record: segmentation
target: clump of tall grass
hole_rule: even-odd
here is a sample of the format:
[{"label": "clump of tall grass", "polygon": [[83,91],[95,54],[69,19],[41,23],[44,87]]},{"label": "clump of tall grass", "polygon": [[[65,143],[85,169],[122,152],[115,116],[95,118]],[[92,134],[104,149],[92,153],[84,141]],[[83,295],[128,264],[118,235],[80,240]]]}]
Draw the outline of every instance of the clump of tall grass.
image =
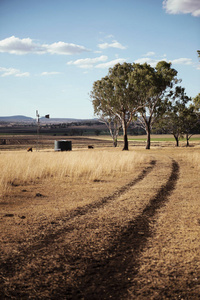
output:
[{"label": "clump of tall grass", "polygon": [[66,177],[70,180],[76,180],[83,177],[87,180],[91,180],[98,179],[105,175],[115,176],[117,172],[129,171],[142,162],[144,162],[146,156],[135,152],[97,151],[75,151],[73,152],[53,152],[17,153],[4,153],[0,155],[0,167],[2,171],[0,175],[0,194],[4,194],[12,185],[20,184],[21,185],[25,183],[34,182],[39,179],[50,177],[54,177],[59,178]]},{"label": "clump of tall grass", "polygon": [[198,169],[200,169],[200,152],[190,152],[190,153],[185,154],[187,158],[187,159],[191,164],[193,166]]}]

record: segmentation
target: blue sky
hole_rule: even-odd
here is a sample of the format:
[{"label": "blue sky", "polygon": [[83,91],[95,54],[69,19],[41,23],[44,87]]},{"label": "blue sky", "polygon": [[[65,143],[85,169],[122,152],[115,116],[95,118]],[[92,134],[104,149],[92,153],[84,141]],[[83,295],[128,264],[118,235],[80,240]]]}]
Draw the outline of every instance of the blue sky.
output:
[{"label": "blue sky", "polygon": [[200,65],[197,52],[200,47],[200,0],[192,0],[81,0],[0,0],[0,116],[23,115],[34,117],[37,109],[41,116],[48,114],[53,118],[80,118],[85,119],[94,117],[92,104],[89,95],[92,88],[93,82],[107,75],[108,69],[117,63],[129,62],[148,63],[155,66],[158,61],[163,60],[172,62],[172,66],[178,71],[178,78],[182,79],[181,85],[185,88],[188,96],[195,97],[200,91]]}]

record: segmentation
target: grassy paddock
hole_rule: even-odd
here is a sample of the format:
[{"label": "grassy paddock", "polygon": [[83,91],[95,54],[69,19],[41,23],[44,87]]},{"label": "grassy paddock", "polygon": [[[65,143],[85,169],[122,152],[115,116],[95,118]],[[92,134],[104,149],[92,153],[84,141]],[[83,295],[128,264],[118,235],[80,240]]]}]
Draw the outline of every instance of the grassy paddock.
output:
[{"label": "grassy paddock", "polygon": [[[167,135],[169,134],[163,135],[156,135],[152,134],[151,137],[151,141],[159,141],[157,142],[161,141],[161,142],[165,141],[167,142],[172,141],[172,142],[176,140],[174,139],[173,135]],[[135,139],[135,141],[139,140],[139,141],[141,140],[146,141],[146,135],[142,135],[138,136],[133,136],[135,137],[130,136],[129,139],[130,141],[134,141]],[[195,135],[190,138],[190,141],[199,141],[200,139],[200,135]],[[184,138],[181,138],[180,141],[186,141],[186,140],[185,136]]]},{"label": "grassy paddock", "polygon": [[[91,152],[86,150],[67,152],[40,152],[28,153],[20,151],[5,152],[1,152],[0,159],[0,166],[2,171],[0,177],[0,195],[3,195],[8,192],[12,186],[18,185],[22,185],[26,183],[34,183],[36,180],[51,177],[62,178],[66,177],[71,181],[75,181],[82,177],[87,180],[99,179],[103,176],[107,176],[108,175],[114,177],[119,172],[128,172],[134,167],[147,159],[147,155],[146,151],[135,151],[123,152],[119,149],[112,149],[108,150],[96,150]],[[196,168],[200,169],[200,152],[188,148],[186,152],[185,150],[179,152],[180,156],[188,161]]]},{"label": "grassy paddock", "polygon": [[135,166],[145,160],[145,154],[134,152],[122,152],[117,150],[115,151],[98,150],[90,152],[91,151],[84,151],[60,152],[36,152],[32,153],[18,152],[5,152],[0,154],[0,166],[2,171],[0,177],[0,194],[2,195],[9,191],[10,187],[16,185],[22,185],[29,182],[34,183],[36,180],[50,177],[63,178],[67,176],[68,180],[74,181],[82,177],[87,180],[91,180],[98,179],[105,175],[115,176],[116,172],[127,172]]},{"label": "grassy paddock", "polygon": [[[125,294],[124,299],[197,299],[200,291],[199,270],[200,245],[199,240],[200,208],[199,204],[200,194],[199,186],[200,176],[200,146],[190,147],[153,147],[148,151],[141,147],[130,147],[130,151],[123,151],[119,148],[105,148],[89,150],[82,149],[65,152],[44,151],[29,153],[22,151],[5,151],[0,153],[0,166],[2,170],[0,177],[1,193],[7,193],[1,203],[0,224],[0,271],[3,279],[0,283],[2,297],[12,299],[21,298],[44,299],[51,298],[66,299],[66,289],[75,293],[75,298],[93,299],[86,293],[92,289],[93,294],[106,299],[102,295],[105,290],[111,293],[113,299],[117,299],[116,293],[123,287]],[[143,226],[141,222],[145,209],[160,201],[160,196],[165,198],[165,204],[146,220],[149,225],[141,230],[137,226]],[[169,186],[170,176],[176,183],[170,194],[162,195],[167,192],[163,187]],[[178,166],[178,179],[172,176],[173,159]],[[153,159],[157,162],[145,176],[144,171]],[[136,184],[123,188],[140,176],[143,171],[144,176]],[[129,288],[128,293],[131,297],[126,296],[127,280]],[[103,202],[107,196],[112,198]],[[135,235],[135,228],[140,230]],[[92,209],[87,204],[94,205]]]},{"label": "grassy paddock", "polygon": [[[177,144],[176,143],[175,138],[172,136],[174,135],[166,134],[152,134],[151,137],[151,142],[152,146],[156,145],[158,146],[159,144],[165,147],[172,147]],[[143,146],[147,139],[147,136],[145,135],[141,135],[135,136],[129,135],[128,137],[128,141],[131,142],[135,142],[139,145],[140,141]],[[191,137],[189,141],[189,144],[197,145],[200,141],[200,134],[196,134]],[[97,137],[93,137],[93,139],[99,139],[107,141],[112,141],[111,137],[107,135],[108,136],[101,136],[103,135]],[[180,138],[179,143],[180,141],[180,146],[186,146],[186,138],[184,137],[182,138]],[[118,142],[122,144],[123,142],[123,137],[121,134],[118,138]]]},{"label": "grassy paddock", "polygon": [[192,166],[197,169],[199,170],[200,168],[200,151],[196,151],[190,150],[192,151],[185,151],[180,154],[180,157],[181,155],[182,159],[186,159],[191,165]]},{"label": "grassy paddock", "polygon": [[[172,134],[151,134],[151,140],[154,141],[173,141],[175,140]],[[146,141],[147,136],[145,135],[129,135],[128,138],[128,140],[144,140]],[[92,138],[96,139],[101,138],[101,139],[103,138],[107,140],[107,139],[111,139],[110,135],[104,135],[106,136],[101,135],[99,136],[93,136]],[[195,134],[189,139],[192,140],[200,140],[200,134]],[[119,137],[118,135],[118,140],[123,140],[123,136],[121,134]],[[183,141],[186,141],[186,138],[184,137],[179,140]]]}]

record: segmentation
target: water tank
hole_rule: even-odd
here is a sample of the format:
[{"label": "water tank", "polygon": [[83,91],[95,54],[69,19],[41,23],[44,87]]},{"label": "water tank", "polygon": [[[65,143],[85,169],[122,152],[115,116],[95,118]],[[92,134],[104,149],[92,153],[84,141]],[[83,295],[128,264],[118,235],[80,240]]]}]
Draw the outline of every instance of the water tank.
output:
[{"label": "water tank", "polygon": [[61,140],[59,141],[55,141],[54,144],[54,150],[57,151],[71,151],[72,149],[72,143],[71,141]]}]

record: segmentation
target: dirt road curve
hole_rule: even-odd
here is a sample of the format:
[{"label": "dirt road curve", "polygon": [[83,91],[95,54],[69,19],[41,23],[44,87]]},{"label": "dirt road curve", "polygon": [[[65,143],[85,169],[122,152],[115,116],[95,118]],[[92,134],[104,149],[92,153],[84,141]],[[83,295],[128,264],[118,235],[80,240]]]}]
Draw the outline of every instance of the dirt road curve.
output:
[{"label": "dirt road curve", "polygon": [[[156,224],[156,218],[160,208],[167,202],[177,183],[179,176],[179,165],[174,159],[169,159],[165,164],[160,161],[152,160],[151,164],[143,170],[139,176],[107,197],[101,198],[97,202],[75,210],[60,219],[55,219],[45,231],[41,233],[24,248],[19,246],[20,251],[4,261],[0,260],[0,299],[92,299],[127,299],[129,287],[137,289],[137,284],[134,280],[139,268],[139,258],[153,234]],[[159,171],[162,175],[157,183],[157,187],[152,196],[145,194],[143,199],[137,203],[134,199],[139,191],[149,184],[147,180]]]}]

